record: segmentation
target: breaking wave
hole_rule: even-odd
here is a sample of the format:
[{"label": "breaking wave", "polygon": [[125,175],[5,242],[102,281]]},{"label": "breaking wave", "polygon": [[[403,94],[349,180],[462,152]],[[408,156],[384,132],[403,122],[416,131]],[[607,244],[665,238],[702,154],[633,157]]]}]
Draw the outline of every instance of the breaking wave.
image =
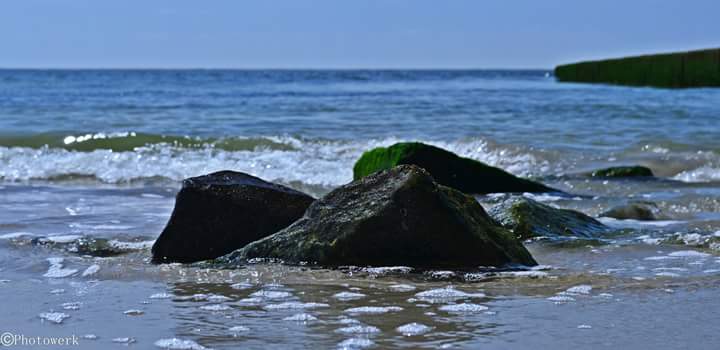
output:
[{"label": "breaking wave", "polygon": [[[275,136],[246,138],[240,137],[217,139],[207,139],[127,133],[73,135],[50,138],[47,134],[26,139],[24,143],[8,145],[7,138],[3,139],[4,145],[0,147],[0,179],[7,181],[46,180],[59,180],[77,178],[93,178],[105,183],[119,183],[151,178],[161,178],[175,181],[219,170],[228,169],[247,172],[271,181],[290,183],[300,183],[313,186],[333,187],[349,182],[352,178],[352,166],[363,152],[372,148],[410,140],[397,138],[389,138],[355,141],[308,139],[289,136]],[[498,146],[489,141],[480,139],[468,139],[455,142],[420,140],[507,170],[518,175],[529,176],[549,172],[548,162],[525,150]]]}]

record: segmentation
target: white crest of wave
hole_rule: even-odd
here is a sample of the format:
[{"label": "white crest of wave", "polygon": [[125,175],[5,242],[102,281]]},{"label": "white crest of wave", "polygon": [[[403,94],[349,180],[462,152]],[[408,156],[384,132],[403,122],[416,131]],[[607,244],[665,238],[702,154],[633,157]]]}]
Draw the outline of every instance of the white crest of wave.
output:
[{"label": "white crest of wave", "polygon": [[[240,151],[228,151],[215,148],[180,148],[165,144],[137,148],[133,151],[119,152],[104,149],[85,152],[53,148],[0,147],[0,179],[11,181],[21,181],[35,179],[55,179],[66,176],[90,176],[107,183],[119,183],[148,178],[165,178],[178,181],[187,178],[221,170],[233,170],[246,172],[270,181],[289,183],[296,182],[311,186],[336,187],[352,180],[352,169],[355,162],[364,152],[373,148],[410,140],[390,138],[359,141],[313,140],[284,136],[280,137],[266,137],[271,141],[290,146],[290,150],[259,146],[252,150]],[[517,150],[494,146],[483,140],[476,139],[456,142],[422,141],[506,170],[517,175],[525,176],[549,171],[548,161],[538,161],[534,155]]]},{"label": "white crest of wave", "polygon": [[691,170],[684,171],[674,176],[673,179],[685,182],[703,182],[720,181],[720,168],[717,168],[709,166],[703,166],[698,168]]}]

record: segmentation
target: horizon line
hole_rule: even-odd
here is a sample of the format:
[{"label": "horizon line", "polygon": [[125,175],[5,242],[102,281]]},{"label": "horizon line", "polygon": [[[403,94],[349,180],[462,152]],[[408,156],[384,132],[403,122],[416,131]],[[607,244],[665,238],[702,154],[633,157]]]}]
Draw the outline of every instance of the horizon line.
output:
[{"label": "horizon line", "polygon": [[7,67],[0,67],[0,70],[234,70],[257,71],[266,71],[270,70],[281,71],[295,71],[299,70],[318,71],[329,71],[333,70],[346,71],[366,71],[370,70],[379,71],[405,70],[420,71],[467,71],[471,70],[480,71],[491,71],[495,70],[514,71],[551,71],[555,68],[498,68],[462,67],[154,67],[150,66],[146,67],[83,67],[79,66],[75,67],[44,67],[40,66],[34,67],[9,66]]}]

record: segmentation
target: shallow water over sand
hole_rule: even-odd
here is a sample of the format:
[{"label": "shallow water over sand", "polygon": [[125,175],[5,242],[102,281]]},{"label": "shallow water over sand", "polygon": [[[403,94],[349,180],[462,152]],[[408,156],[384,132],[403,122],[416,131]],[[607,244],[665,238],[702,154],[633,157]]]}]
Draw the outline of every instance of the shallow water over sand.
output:
[{"label": "shallow water over sand", "polygon": [[[0,204],[0,330],[31,336],[79,336],[80,348],[253,348],[257,349],[328,348],[579,348],[715,349],[720,341],[716,326],[720,320],[720,159],[716,125],[718,91],[709,89],[677,91],[557,84],[540,72],[239,72],[235,71],[97,72],[1,71],[0,80]],[[332,270],[264,264],[233,267],[204,264],[158,266],[149,263],[149,249],[170,216],[180,179],[222,169],[245,171],[319,196],[352,179],[352,163],[368,148],[416,138],[539,180],[573,195],[525,195],[535,200],[595,216],[614,206],[636,200],[653,201],[666,217],[656,222],[599,218],[614,231],[598,240],[538,240],[525,243],[541,267],[523,270],[418,271],[402,267],[357,267]],[[577,173],[605,166],[639,163],[651,167],[659,178],[652,180],[592,179]],[[504,198],[502,194],[477,197],[486,208]]]}]

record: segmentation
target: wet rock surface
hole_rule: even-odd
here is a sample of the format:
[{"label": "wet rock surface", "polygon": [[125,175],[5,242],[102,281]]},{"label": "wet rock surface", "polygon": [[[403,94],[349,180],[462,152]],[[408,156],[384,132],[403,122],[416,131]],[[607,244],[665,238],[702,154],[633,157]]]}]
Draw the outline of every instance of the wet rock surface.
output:
[{"label": "wet rock surface", "polygon": [[152,248],[153,262],[181,262],[185,263],[217,258],[254,241],[279,231],[301,217],[305,210],[315,200],[308,195],[281,185],[274,184],[244,173],[229,171],[222,171],[202,176],[186,179],[181,190],[177,196],[175,207],[169,222]]},{"label": "wet rock surface", "polygon": [[531,255],[511,233],[494,222],[474,198],[436,183],[427,171],[414,165],[402,165],[370,175],[334,190],[311,205],[301,219],[278,233],[249,245],[221,259],[239,263],[253,258],[269,258],[280,259],[287,263],[312,263],[324,266],[359,265],[388,266],[398,265],[422,267],[455,267],[500,266],[508,264],[537,265]]}]

